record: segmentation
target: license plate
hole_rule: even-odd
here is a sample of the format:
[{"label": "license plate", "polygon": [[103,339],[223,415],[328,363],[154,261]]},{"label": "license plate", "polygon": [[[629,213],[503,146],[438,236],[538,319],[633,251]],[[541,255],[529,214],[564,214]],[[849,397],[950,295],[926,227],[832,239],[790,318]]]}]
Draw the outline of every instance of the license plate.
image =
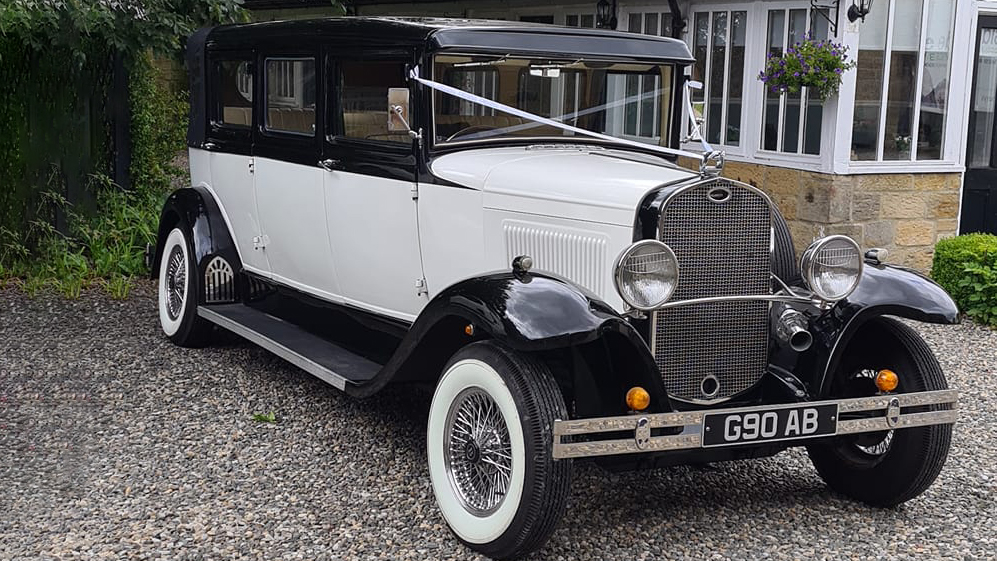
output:
[{"label": "license plate", "polygon": [[722,446],[810,438],[836,434],[838,407],[836,403],[816,406],[796,406],[767,410],[743,412],[708,414],[703,417],[703,447]]}]

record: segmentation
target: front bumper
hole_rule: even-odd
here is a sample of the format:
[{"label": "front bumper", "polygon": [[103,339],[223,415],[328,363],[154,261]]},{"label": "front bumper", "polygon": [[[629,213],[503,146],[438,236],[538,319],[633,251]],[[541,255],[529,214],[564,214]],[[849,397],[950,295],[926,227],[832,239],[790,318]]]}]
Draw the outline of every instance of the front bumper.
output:
[{"label": "front bumper", "polygon": [[[651,414],[571,420],[555,420],[553,430],[553,458],[559,459],[705,448],[703,442],[706,415],[762,413],[801,407],[837,406],[838,415],[856,413],[882,411],[881,415],[872,415],[852,419],[836,420],[836,431],[830,434],[761,440],[757,442],[737,442],[728,446],[804,440],[812,438],[882,431],[930,425],[955,423],[958,416],[958,390],[942,390],[914,393],[877,395],[870,397],[751,407]],[[684,428],[680,434],[652,436],[651,429],[672,428]],[[904,413],[903,408],[946,405],[947,409]],[[632,437],[598,440],[601,434],[631,432]]]}]

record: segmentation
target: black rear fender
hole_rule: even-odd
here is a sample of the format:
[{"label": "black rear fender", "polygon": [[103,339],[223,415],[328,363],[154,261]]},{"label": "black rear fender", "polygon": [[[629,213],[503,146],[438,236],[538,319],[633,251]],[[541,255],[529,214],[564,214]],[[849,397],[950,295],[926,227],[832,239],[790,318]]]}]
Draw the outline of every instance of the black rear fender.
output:
[{"label": "black rear fender", "polygon": [[[162,210],[150,272],[153,278],[157,277],[165,240],[171,230],[178,226],[183,229],[188,239],[192,241],[195,259],[202,279],[208,263],[214,256],[220,256],[227,261],[235,273],[239,273],[242,269],[241,261],[229,230],[217,203],[208,189],[201,187],[177,189],[167,199]],[[203,303],[203,293],[198,299]]]}]

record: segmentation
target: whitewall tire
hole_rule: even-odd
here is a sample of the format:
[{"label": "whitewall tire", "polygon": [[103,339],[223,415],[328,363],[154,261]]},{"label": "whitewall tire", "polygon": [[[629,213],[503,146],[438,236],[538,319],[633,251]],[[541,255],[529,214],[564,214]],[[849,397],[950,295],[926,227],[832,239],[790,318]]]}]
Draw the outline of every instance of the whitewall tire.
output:
[{"label": "whitewall tire", "polygon": [[427,452],[430,477],[439,508],[450,528],[459,539],[474,549],[495,558],[518,557],[539,548],[553,531],[564,511],[570,482],[571,463],[567,460],[554,461],[551,456],[553,419],[567,417],[562,396],[554,378],[543,363],[490,342],[478,342],[461,349],[448,363],[434,393],[428,421]]},{"label": "whitewall tire", "polygon": [[197,316],[198,274],[191,246],[182,228],[178,225],[170,231],[163,243],[163,249],[159,264],[158,307],[160,323],[164,333],[175,343],[181,346],[203,346],[208,340],[212,324]]}]

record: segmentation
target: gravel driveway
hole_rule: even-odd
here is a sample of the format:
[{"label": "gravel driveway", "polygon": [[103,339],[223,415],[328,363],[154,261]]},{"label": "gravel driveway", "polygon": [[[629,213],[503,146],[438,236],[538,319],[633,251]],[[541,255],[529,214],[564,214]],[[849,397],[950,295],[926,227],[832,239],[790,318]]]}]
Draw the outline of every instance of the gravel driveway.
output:
[{"label": "gravel driveway", "polygon": [[[206,350],[174,348],[159,331],[151,285],[143,285],[128,301],[116,301],[88,292],[77,302],[42,296],[33,301],[12,290],[0,291],[0,559],[68,558],[255,559],[478,559],[451,537],[436,509],[424,460],[424,433],[430,392],[394,386],[371,401],[356,401],[260,349],[231,337]],[[963,389],[962,411],[949,460],[937,483],[924,495],[895,510],[874,510],[828,493],[802,451],[792,450],[770,459],[612,475],[590,465],[578,466],[567,515],[538,559],[688,559],[932,558],[993,559],[996,553],[997,488],[997,332],[966,324],[953,327],[922,327],[954,386]],[[253,413],[273,411],[278,415],[275,424],[254,422]]]}]

